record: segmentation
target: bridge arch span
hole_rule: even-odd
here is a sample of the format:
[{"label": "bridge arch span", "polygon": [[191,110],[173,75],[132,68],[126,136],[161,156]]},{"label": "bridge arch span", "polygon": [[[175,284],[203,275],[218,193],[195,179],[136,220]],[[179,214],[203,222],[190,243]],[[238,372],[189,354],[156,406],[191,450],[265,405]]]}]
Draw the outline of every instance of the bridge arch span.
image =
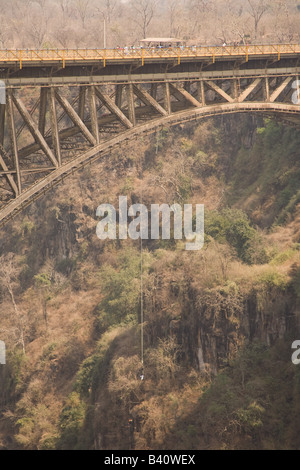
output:
[{"label": "bridge arch span", "polygon": [[126,142],[130,141],[144,135],[151,135],[159,129],[168,126],[173,126],[184,123],[221,115],[226,115],[240,113],[256,113],[281,117],[288,122],[295,124],[300,123],[300,106],[292,104],[282,103],[242,102],[244,103],[226,103],[189,109],[168,115],[160,118],[156,118],[144,124],[140,124],[119,134],[105,142],[96,145],[92,148],[70,161],[62,165],[24,191],[0,210],[0,227],[4,226],[5,224],[19,213],[54,187],[84,167],[95,162],[115,148]]}]

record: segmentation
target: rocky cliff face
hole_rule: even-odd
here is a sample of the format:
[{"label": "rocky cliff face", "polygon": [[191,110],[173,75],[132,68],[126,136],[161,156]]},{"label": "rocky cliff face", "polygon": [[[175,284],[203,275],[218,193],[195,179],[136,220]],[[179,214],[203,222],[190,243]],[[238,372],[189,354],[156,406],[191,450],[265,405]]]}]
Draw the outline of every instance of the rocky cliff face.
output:
[{"label": "rocky cliff face", "polygon": [[227,362],[229,358],[233,358],[241,346],[250,341],[259,341],[269,346],[273,346],[277,341],[294,332],[297,326],[297,317],[299,313],[295,296],[271,288],[271,290],[263,293],[254,290],[244,295],[230,295],[217,292],[203,297],[203,294],[191,293],[187,307],[185,318],[177,326],[182,341],[191,361],[197,359],[199,370],[212,370],[214,374]]},{"label": "rocky cliff face", "polygon": [[[13,252],[14,268],[10,280],[20,318],[16,319],[7,285],[1,281],[0,306],[4,336],[9,352],[8,368],[1,371],[0,396],[4,420],[0,426],[4,446],[14,448],[99,448],[114,449],[131,447],[144,448],[186,448],[211,446],[222,447],[224,430],[239,416],[238,426],[243,427],[248,416],[253,440],[257,412],[262,423],[260,396],[257,390],[257,408],[251,408],[256,396],[244,397],[236,411],[232,402],[225,404],[231,411],[225,413],[219,397],[206,404],[207,423],[200,423],[196,418],[202,397],[213,383],[218,384],[220,373],[234,362],[249,344],[261,343],[270,350],[283,340],[290,350],[290,338],[299,333],[299,223],[297,208],[297,181],[290,185],[288,176],[279,179],[275,164],[271,165],[272,151],[262,167],[261,152],[267,152],[270,138],[280,133],[282,138],[297,142],[298,136],[252,117],[218,119],[171,130],[166,129],[146,141],[136,142],[124,149],[120,149],[90,168],[75,176],[29,208],[1,232],[1,267],[5,266],[6,253]],[[149,208],[152,203],[204,203],[206,212],[206,238],[203,250],[193,253],[186,252],[180,241],[150,240],[143,244],[144,361],[145,381],[140,380],[141,361],[140,294],[140,245],[133,241],[100,241],[96,235],[96,208],[103,203],[110,203],[118,207],[118,195],[127,195],[129,204],[143,201]],[[287,216],[284,226],[263,231],[252,223],[252,215],[261,226],[272,225],[278,216]],[[246,155],[253,163],[253,174],[247,174],[244,188],[240,176],[246,163]],[[214,444],[206,438],[218,421],[224,424]],[[21,354],[18,336],[22,324],[27,356]],[[134,436],[130,434],[127,425],[131,415],[135,420]],[[295,174],[300,163],[287,153],[285,161],[293,161]],[[229,446],[241,446],[232,430]],[[279,185],[280,207],[276,203],[275,181]],[[265,188],[260,175],[264,170],[269,179]],[[243,368],[242,392],[248,380]],[[266,218],[263,209],[268,207],[273,208]]]}]

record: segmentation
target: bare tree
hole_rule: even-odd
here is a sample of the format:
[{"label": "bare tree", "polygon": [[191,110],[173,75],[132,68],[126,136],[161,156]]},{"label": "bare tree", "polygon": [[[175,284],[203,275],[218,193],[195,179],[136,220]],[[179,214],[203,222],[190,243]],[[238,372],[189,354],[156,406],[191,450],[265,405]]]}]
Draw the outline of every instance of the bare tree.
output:
[{"label": "bare tree", "polygon": [[68,29],[68,28],[61,24],[58,24],[56,29],[55,30],[55,37],[58,42],[58,46],[60,47],[62,46],[65,50],[69,47],[71,47],[74,34],[74,32],[72,29]]},{"label": "bare tree", "polygon": [[48,0],[35,0],[35,2],[39,4],[43,11],[46,11],[47,5]]},{"label": "bare tree", "polygon": [[257,38],[262,37],[269,41],[294,42],[299,39],[299,9],[297,10],[296,0],[220,0],[216,2],[210,0],[132,0],[1,0],[0,35],[0,48],[15,48],[42,47],[49,43],[49,47],[81,47],[90,46],[94,41],[96,48],[105,36],[110,47],[127,44],[148,35],[150,30],[159,31],[159,35],[178,36],[206,43],[246,41],[247,37]]},{"label": "bare tree", "polygon": [[249,36],[250,30],[249,23],[251,18],[243,16],[243,8],[241,5],[237,5],[235,1],[232,1],[227,3],[228,17],[228,24],[230,31],[232,34],[232,38],[234,42],[241,42],[245,44],[245,37]]},{"label": "bare tree", "polygon": [[197,11],[201,13],[209,11],[212,7],[211,2],[212,4],[211,0],[191,0],[191,9],[195,11]]},{"label": "bare tree", "polygon": [[104,8],[105,12],[106,21],[110,24],[112,20],[117,4],[117,0],[105,0],[105,4]]},{"label": "bare tree", "polygon": [[0,21],[0,48],[4,49],[6,41],[8,36],[9,31],[9,27],[6,22],[5,19],[1,18]]},{"label": "bare tree", "polygon": [[45,41],[48,29],[48,23],[49,19],[41,17],[38,19],[37,17],[30,21],[30,22],[28,26],[28,36],[32,39],[34,47],[38,48],[38,49],[42,47]]},{"label": "bare tree", "polygon": [[136,18],[134,20],[139,27],[141,31],[143,38],[146,38],[148,29],[154,17],[157,5],[157,0],[133,0],[132,5],[134,9]]},{"label": "bare tree", "polygon": [[75,4],[76,10],[80,18],[82,23],[82,27],[85,28],[86,20],[88,14],[91,1],[92,0],[75,0]]},{"label": "bare tree", "polygon": [[280,0],[275,3],[274,7],[275,25],[275,32],[277,41],[282,42],[292,42],[299,30],[298,24],[299,20],[295,14],[291,14],[288,1],[286,0]]},{"label": "bare tree", "polygon": [[254,37],[256,40],[258,32],[258,27],[261,20],[265,13],[269,10],[270,6],[269,0],[247,0],[248,2],[249,8],[249,12],[254,21]]},{"label": "bare tree", "polygon": [[168,7],[169,27],[169,34],[171,38],[174,34],[175,24],[175,20],[178,15],[179,1],[180,0],[170,0],[168,3]]},{"label": "bare tree", "polygon": [[61,9],[63,15],[63,19],[69,18],[71,15],[73,10],[72,5],[72,0],[59,0],[59,5]]},{"label": "bare tree", "polygon": [[51,286],[51,282],[48,275],[46,273],[42,273],[42,274],[37,275],[34,277],[35,283],[35,288],[37,292],[38,296],[40,300],[43,312],[43,316],[45,321],[46,327],[48,326],[48,322],[47,303],[49,299],[50,288]]},{"label": "bare tree", "polygon": [[13,307],[14,317],[14,328],[17,333],[17,343],[21,344],[22,350],[25,355],[25,343],[24,330],[23,317],[17,305],[16,298],[14,291],[17,281],[19,270],[15,262],[15,258],[13,254],[9,252],[9,254],[1,256],[0,261],[0,277],[2,286],[4,287],[9,295]]}]

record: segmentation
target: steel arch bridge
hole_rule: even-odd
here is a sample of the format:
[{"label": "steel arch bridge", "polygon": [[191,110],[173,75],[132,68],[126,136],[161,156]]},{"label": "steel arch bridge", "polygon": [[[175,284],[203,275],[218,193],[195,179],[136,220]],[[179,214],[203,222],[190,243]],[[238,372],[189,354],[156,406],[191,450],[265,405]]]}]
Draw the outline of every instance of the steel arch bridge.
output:
[{"label": "steel arch bridge", "polygon": [[300,45],[284,45],[205,47],[135,50],[85,50],[0,51],[0,225],[4,225],[7,221],[51,188],[79,169],[110,152],[112,148],[140,135],[154,132],[161,127],[217,115],[246,112],[274,116],[296,126],[300,126],[300,90],[299,73]]}]

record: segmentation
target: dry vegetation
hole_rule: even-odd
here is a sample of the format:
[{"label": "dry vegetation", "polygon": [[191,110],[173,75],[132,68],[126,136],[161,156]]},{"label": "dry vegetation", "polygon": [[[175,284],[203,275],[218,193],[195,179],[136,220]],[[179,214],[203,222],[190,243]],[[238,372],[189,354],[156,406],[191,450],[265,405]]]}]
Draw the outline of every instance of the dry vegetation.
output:
[{"label": "dry vegetation", "polygon": [[104,44],[104,27],[106,31],[106,47],[129,46],[135,44],[144,37],[154,37],[171,36],[188,40],[192,44],[218,44],[234,42],[299,42],[300,3],[296,0],[143,0],[1,0],[0,27],[0,48],[102,48]]},{"label": "dry vegetation", "polygon": [[[273,123],[244,116],[217,119],[160,131],[150,138],[133,142],[73,177],[30,207],[1,233],[0,284],[1,339],[7,343],[8,365],[1,369],[0,398],[1,407],[0,438],[3,447],[11,449],[117,449],[283,448],[299,448],[298,428],[288,417],[299,415],[299,372],[290,362],[290,345],[298,327],[300,288],[299,178],[279,178],[287,169],[297,175],[300,170],[295,153],[300,133]],[[145,380],[141,382],[140,329],[140,252],[136,242],[100,241],[96,236],[96,207],[107,201],[117,206],[120,193],[134,203],[142,197],[144,203],[204,203],[206,208],[206,238],[204,250],[192,253],[185,252],[183,241],[146,241],[143,253]],[[243,174],[243,166],[251,160],[252,164],[251,193]],[[271,147],[270,140],[283,142],[284,147]],[[128,426],[129,417],[134,419],[134,433]],[[250,147],[244,148],[250,132],[252,136]]]}]

